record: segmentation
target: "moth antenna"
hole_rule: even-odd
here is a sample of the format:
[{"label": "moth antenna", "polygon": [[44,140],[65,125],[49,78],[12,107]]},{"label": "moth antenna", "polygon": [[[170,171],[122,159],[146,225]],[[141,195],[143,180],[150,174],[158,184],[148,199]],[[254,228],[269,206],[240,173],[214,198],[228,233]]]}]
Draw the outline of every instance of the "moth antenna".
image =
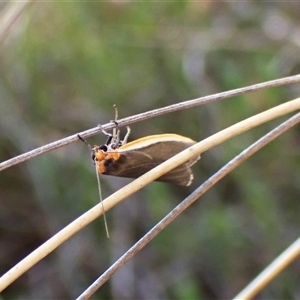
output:
[{"label": "moth antenna", "polygon": [[90,149],[92,149],[91,145],[82,137],[81,137],[78,133],[77,136],[79,139],[80,140],[86,144],[87,144]]},{"label": "moth antenna", "polygon": [[100,202],[102,206],[103,215],[105,228],[107,237],[110,238],[109,233],[107,222],[106,215],[105,213],[103,201],[101,188],[100,177],[97,169],[98,167],[98,161],[95,160],[95,164],[96,168],[95,167],[97,180],[98,185],[98,189]]}]

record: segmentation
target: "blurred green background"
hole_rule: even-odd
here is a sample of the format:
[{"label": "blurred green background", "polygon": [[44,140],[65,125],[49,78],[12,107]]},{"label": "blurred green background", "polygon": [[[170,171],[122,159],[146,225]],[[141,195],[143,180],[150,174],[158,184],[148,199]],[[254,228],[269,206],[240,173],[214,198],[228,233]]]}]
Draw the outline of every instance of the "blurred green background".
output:
[{"label": "blurred green background", "polygon": [[[300,2],[220,1],[194,2],[109,2],[55,3],[34,3],[20,18],[0,48],[0,162],[59,139],[107,122],[113,118],[113,103],[118,105],[120,118],[191,99],[298,73],[300,69]],[[229,299],[236,294],[299,235],[300,189],[299,172],[299,128],[294,128],[266,147],[216,185],[119,271],[94,295],[93,299]],[[203,154],[201,161],[194,166],[195,181],[188,189],[154,182],[107,213],[111,238],[107,240],[102,218],[94,222],[60,247],[17,280],[1,294],[4,299],[74,299],[135,242],[193,190],[243,149],[286,118],[261,126]],[[54,234],[99,201],[95,175],[89,149],[83,143],[78,142],[0,172],[0,269],[1,275]],[[130,140],[151,134],[175,132],[199,141],[245,118],[300,95],[299,84],[257,92],[215,103],[162,116],[132,125]],[[300,261],[294,263],[266,288],[256,299],[298,299],[300,294]],[[126,184],[130,180],[101,176],[104,197],[108,196]],[[106,139],[100,135],[89,139],[90,144],[102,144]],[[2,2],[0,8],[2,13],[7,4]]]}]

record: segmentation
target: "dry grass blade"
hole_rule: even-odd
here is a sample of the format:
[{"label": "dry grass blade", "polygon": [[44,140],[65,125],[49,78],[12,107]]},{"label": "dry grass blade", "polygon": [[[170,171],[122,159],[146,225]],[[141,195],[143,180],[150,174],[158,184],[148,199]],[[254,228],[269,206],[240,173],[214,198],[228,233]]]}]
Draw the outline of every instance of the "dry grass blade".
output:
[{"label": "dry grass blade", "polygon": [[[273,108],[242,121],[225,129],[181,152],[132,182],[109,197],[103,202],[104,207],[106,211],[113,207],[127,197],[145,186],[154,180],[198,154],[203,152],[231,138],[268,121],[296,110],[300,109],[300,98],[298,98]],[[103,213],[102,204],[98,204],[63,229],[20,262],[0,278],[0,292],[12,282],[69,238],[84,227],[90,223]]]},{"label": "dry grass blade", "polygon": [[255,296],[269,283],[278,275],[280,274],[282,270],[286,268],[292,261],[299,257],[300,253],[300,237],[291,245],[280,255],[260,274],[242,291],[233,299],[238,300],[242,300],[240,299],[246,300],[251,299]]},{"label": "dry grass blade", "polygon": [[[243,162],[256,152],[295,125],[300,122],[300,112],[264,136],[242,152],[228,163],[215,174],[211,177],[198,188],[167,215],[142,238],[121,257],[106,271],[83,293],[76,300],[84,300],[89,298],[93,294],[119,269],[144,247],[168,225],[187,208],[214,185]],[[249,299],[267,284],[282,269],[299,255],[300,249],[300,239],[298,242],[292,245],[290,251],[283,254],[277,259],[278,262],[275,267],[275,261],[272,269],[269,271],[268,281],[262,278],[258,278],[252,285],[249,289],[244,291],[235,298],[238,299]]]},{"label": "dry grass blade", "polygon": [[[237,89],[208,96],[186,101],[150,111],[125,118],[118,120],[118,126],[121,127],[157,116],[184,109],[205,104],[216,101],[221,100],[262,89],[294,83],[300,82],[300,74],[292,76],[261,83]],[[25,161],[42,154],[59,148],[74,142],[78,141],[78,133],[65,138],[48,144],[0,163],[0,171]],[[100,127],[98,126],[88,130],[79,133],[81,137],[85,138],[97,134],[101,132],[101,128],[107,130],[114,128],[116,124],[112,123],[105,124]]]},{"label": "dry grass blade", "polygon": [[20,17],[23,13],[33,2],[26,0],[25,1],[17,2],[12,2],[8,4],[7,5],[2,13],[0,17],[0,45],[2,44],[9,35],[10,32]]}]

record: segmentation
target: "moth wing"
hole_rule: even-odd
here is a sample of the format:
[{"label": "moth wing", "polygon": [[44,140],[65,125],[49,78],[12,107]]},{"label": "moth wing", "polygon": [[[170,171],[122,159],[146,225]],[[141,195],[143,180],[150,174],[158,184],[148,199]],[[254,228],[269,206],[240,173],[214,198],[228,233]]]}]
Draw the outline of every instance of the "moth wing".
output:
[{"label": "moth wing", "polygon": [[[139,177],[176,154],[196,143],[192,140],[187,142],[173,140],[171,141],[161,141],[142,147],[135,149],[125,149],[128,147],[124,147],[124,151],[121,146],[119,150],[120,157],[118,160],[110,162],[106,167],[105,175],[112,175],[122,177],[135,178]],[[157,181],[163,181],[185,186],[189,185],[192,181],[193,177],[192,170],[189,168],[200,158],[199,154],[186,162],[157,179]]]},{"label": "moth wing", "polygon": [[191,184],[194,177],[191,168],[190,168],[185,165],[182,165],[178,167],[165,174],[157,179],[157,181],[169,182],[182,186],[188,186]]},{"label": "moth wing", "polygon": [[151,157],[151,156],[143,152],[139,151],[134,151],[126,151],[122,152],[119,160],[115,164],[114,169],[110,169],[106,174],[110,175],[121,176],[119,177],[137,178],[144,174],[158,165],[163,162],[163,160]]}]

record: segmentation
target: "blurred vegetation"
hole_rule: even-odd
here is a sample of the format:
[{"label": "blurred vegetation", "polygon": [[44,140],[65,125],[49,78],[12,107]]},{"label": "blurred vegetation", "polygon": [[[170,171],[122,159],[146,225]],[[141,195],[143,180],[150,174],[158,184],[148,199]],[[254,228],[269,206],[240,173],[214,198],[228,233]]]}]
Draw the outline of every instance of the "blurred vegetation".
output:
[{"label": "blurred vegetation", "polygon": [[[299,49],[300,2],[265,2],[261,1],[225,2],[221,1],[133,3],[111,2],[51,3],[35,3],[21,18],[1,47],[0,56],[0,161],[5,160],[53,141],[109,121],[113,116],[113,103],[118,105],[120,118],[194,98],[294,74],[300,71]],[[118,272],[95,294],[94,299],[228,299],[236,294],[299,235],[300,188],[299,169],[299,128],[294,128],[258,153],[215,186]],[[240,136],[202,155],[201,161],[194,166],[195,180],[190,188],[181,188],[161,183],[153,183],[107,213],[111,239],[106,238],[102,217],[83,230],[17,280],[2,293],[3,299],[74,299],[135,242],[187,195],[234,156],[280,122],[276,120]],[[0,175],[0,269],[2,274],[59,230],[98,202],[96,180],[89,151],[83,143],[78,142],[5,170]],[[131,126],[133,139],[150,134],[174,132],[200,140],[240,120],[280,103],[300,96],[299,84],[256,92],[216,103],[166,115]],[[295,262],[264,290],[256,299],[299,299],[299,262]],[[103,194],[107,196],[123,186],[129,180],[102,176]],[[102,135],[89,139],[90,144],[102,144],[105,139]]]}]

